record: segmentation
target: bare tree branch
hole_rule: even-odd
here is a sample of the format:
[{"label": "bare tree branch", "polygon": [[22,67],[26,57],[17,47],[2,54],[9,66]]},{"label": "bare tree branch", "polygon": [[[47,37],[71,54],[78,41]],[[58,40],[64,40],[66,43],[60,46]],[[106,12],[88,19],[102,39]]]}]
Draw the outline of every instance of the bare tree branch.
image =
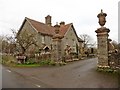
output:
[{"label": "bare tree branch", "polygon": [[22,31],[24,32],[19,33],[16,38],[17,38],[17,42],[21,48],[22,50],[23,55],[29,48],[30,46],[35,45],[36,47],[37,43],[36,45],[37,42],[35,38],[35,34],[31,34],[29,33],[25,30]]},{"label": "bare tree branch", "polygon": [[80,37],[84,42],[84,47],[87,47],[88,45],[93,43],[93,41],[92,37],[88,36],[90,35],[85,34],[81,34]]}]

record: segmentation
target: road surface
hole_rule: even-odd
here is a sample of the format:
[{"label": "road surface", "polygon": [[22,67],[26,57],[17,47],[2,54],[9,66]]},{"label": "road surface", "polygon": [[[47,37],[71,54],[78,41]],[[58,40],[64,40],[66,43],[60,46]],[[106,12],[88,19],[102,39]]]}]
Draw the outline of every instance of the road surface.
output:
[{"label": "road surface", "polygon": [[49,87],[38,80],[35,79],[37,78],[30,76],[31,77],[27,76],[26,76],[22,74],[15,71],[11,70],[7,67],[2,66],[2,81],[1,79],[2,83],[2,88],[42,88]]},{"label": "road surface", "polygon": [[0,90],[2,89],[2,65],[0,63]]},{"label": "road surface", "polygon": [[95,57],[94,59],[90,59],[86,60],[76,61],[68,64],[64,66],[46,67],[48,66],[44,67],[26,68],[13,68],[3,67],[3,85],[2,83],[3,88],[39,88],[117,88],[118,86],[118,78],[115,76],[111,74],[107,74],[99,72],[96,71],[97,61],[97,60]]}]

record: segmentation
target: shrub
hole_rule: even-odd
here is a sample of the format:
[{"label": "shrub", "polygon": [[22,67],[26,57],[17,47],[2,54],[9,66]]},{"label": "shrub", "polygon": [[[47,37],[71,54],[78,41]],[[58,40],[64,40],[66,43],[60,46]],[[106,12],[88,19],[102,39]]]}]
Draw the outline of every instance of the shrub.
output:
[{"label": "shrub", "polygon": [[39,62],[41,63],[39,64],[44,65],[49,65],[50,61],[51,60],[43,60]]},{"label": "shrub", "polygon": [[50,61],[49,65],[55,66],[57,64],[53,61],[54,60]]},{"label": "shrub", "polygon": [[28,61],[23,64],[29,65],[32,64],[35,64],[35,62]]},{"label": "shrub", "polygon": [[24,64],[30,65],[31,64],[35,64],[36,63],[34,58],[31,58],[27,59],[27,60]]},{"label": "shrub", "polygon": [[118,71],[108,66],[99,66],[98,68],[97,66],[97,71],[102,72],[115,73]]},{"label": "shrub", "polygon": [[41,62],[40,60],[40,65],[46,65],[55,66],[57,64],[52,60],[42,60]]},{"label": "shrub", "polygon": [[16,62],[16,58],[14,56],[10,55],[2,55],[2,64],[9,65],[17,63]]}]

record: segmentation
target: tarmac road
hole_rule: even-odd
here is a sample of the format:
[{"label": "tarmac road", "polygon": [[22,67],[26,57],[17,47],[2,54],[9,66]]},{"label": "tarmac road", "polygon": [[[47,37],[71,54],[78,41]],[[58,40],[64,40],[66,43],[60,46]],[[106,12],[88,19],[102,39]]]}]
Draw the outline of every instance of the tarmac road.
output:
[{"label": "tarmac road", "polygon": [[10,88],[8,87],[17,88],[117,88],[118,86],[118,79],[117,77],[112,75],[113,74],[107,74],[99,72],[96,71],[97,62],[97,58],[92,58],[94,59],[89,59],[85,60],[77,61],[70,63],[64,66],[59,66],[51,67],[47,66],[45,67],[27,68],[13,68],[3,67],[3,85],[2,83],[3,88],[5,87]]},{"label": "tarmac road", "polygon": [[21,74],[21,73],[16,72],[11,70],[7,67],[2,66],[2,81],[1,79],[2,83],[2,88],[43,88],[48,86],[44,84],[35,79],[36,78],[26,76]]}]

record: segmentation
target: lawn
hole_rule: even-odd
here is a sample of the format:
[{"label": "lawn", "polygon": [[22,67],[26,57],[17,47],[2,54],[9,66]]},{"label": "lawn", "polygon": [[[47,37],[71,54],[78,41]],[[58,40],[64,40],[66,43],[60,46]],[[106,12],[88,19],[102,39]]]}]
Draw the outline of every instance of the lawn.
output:
[{"label": "lawn", "polygon": [[38,67],[42,65],[39,64],[18,64],[14,66],[18,67]]}]

